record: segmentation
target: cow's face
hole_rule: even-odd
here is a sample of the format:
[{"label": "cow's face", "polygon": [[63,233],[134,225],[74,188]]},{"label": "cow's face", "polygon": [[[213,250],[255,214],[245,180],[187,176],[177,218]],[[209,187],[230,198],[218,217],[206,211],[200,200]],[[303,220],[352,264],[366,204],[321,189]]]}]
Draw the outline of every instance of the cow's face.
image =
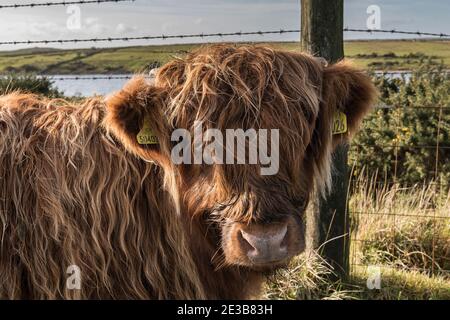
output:
[{"label": "cow's face", "polygon": [[[221,45],[203,48],[184,59],[171,62],[159,70],[154,84],[148,84],[142,79],[134,80],[120,92],[108,100],[107,124],[128,149],[145,159],[157,162],[168,171],[176,171],[177,191],[181,212],[199,220],[207,227],[207,234],[214,245],[223,264],[244,266],[259,270],[280,266],[304,249],[304,231],[303,214],[314,186],[321,192],[325,192],[330,179],[330,163],[333,146],[349,137],[356,130],[363,115],[369,110],[375,96],[375,91],[368,77],[344,63],[326,67],[318,60],[308,55],[275,51],[262,47]],[[135,138],[146,125],[158,139],[158,145],[141,145]],[[332,127],[335,115],[340,113],[346,114],[347,126],[345,132],[333,135]],[[239,133],[245,134],[239,142]]]}]

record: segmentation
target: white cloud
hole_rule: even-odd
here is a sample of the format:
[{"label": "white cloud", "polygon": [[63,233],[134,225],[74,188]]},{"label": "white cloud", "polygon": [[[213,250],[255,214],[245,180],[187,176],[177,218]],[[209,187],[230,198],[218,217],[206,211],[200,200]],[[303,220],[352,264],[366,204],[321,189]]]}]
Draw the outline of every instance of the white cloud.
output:
[{"label": "white cloud", "polygon": [[123,23],[119,23],[116,27],[115,29],[116,33],[121,34],[127,34],[135,32],[138,28],[135,26],[131,26]]},{"label": "white cloud", "polygon": [[36,37],[46,36],[50,34],[55,34],[55,31],[61,30],[60,26],[57,24],[53,22],[35,22],[28,24],[28,33],[32,36],[38,36]]},{"label": "white cloud", "polygon": [[84,20],[84,24],[82,24],[81,28],[81,32],[88,35],[95,36],[103,34],[103,35],[107,32],[108,32],[110,28],[106,25],[101,23],[99,18],[91,17],[89,17]]},{"label": "white cloud", "polygon": [[99,18],[95,17],[89,17],[87,18],[86,18],[84,22],[85,22],[86,25],[90,26],[96,24],[100,23],[99,22]]}]

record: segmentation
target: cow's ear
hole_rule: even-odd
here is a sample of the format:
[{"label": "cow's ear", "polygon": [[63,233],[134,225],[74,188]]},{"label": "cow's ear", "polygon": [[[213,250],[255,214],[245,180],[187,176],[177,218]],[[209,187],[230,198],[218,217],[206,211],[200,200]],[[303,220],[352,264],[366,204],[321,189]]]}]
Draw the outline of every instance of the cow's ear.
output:
[{"label": "cow's ear", "polygon": [[364,72],[354,67],[348,61],[342,61],[324,68],[323,85],[323,103],[322,108],[326,109],[332,130],[333,138],[333,146],[341,142],[347,141],[357,132],[363,118],[373,107],[378,94],[376,89],[370,77]]},{"label": "cow's ear", "polygon": [[105,128],[113,134],[123,145],[125,149],[142,158],[148,161],[153,161],[161,164],[167,160],[167,153],[168,143],[166,143],[168,134],[167,123],[164,119],[163,110],[165,95],[164,90],[153,85],[143,77],[136,77],[131,80],[118,92],[106,98],[106,107]]}]

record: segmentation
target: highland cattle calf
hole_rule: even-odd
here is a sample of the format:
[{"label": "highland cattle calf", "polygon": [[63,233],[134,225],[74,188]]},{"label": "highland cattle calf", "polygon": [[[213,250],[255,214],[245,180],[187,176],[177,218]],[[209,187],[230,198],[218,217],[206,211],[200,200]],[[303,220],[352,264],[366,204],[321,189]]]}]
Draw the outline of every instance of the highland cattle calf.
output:
[{"label": "highland cattle calf", "polygon": [[[78,106],[62,100],[50,100],[29,94],[15,93],[0,97],[0,298],[53,299],[125,298],[186,299],[246,298],[258,292],[263,273],[285,265],[291,258],[304,250],[304,212],[313,188],[325,194],[330,183],[331,156],[334,145],[349,139],[373,104],[376,92],[368,76],[344,62],[326,66],[320,60],[306,54],[273,50],[262,46],[215,45],[201,48],[162,67],[153,82],[136,76],[122,90],[104,99],[93,98]],[[199,124],[201,133],[211,129],[224,134],[229,130],[276,130],[280,141],[261,154],[277,155],[278,165],[272,174],[261,175],[262,157],[255,157],[253,162],[217,163],[185,163],[173,161],[173,151],[179,142],[172,134],[180,128],[194,137]],[[195,153],[199,147],[194,138],[183,151]],[[74,286],[68,270],[78,270],[78,285]],[[341,118],[342,130],[333,132],[333,122]],[[209,139],[201,139],[200,150],[207,150]],[[243,149],[250,151],[251,141],[246,141]]]}]

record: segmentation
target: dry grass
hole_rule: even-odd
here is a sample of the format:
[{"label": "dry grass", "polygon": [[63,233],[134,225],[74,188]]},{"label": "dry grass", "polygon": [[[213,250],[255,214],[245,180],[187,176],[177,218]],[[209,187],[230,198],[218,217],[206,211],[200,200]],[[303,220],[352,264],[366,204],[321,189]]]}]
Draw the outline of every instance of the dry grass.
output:
[{"label": "dry grass", "polygon": [[[289,300],[299,299],[300,300],[314,300],[319,299],[334,300],[353,299],[355,293],[347,284],[345,287],[339,282],[331,282],[328,277],[333,273],[330,267],[317,253],[313,252],[298,257],[294,259],[288,268],[277,271],[276,274],[268,278],[265,286],[264,299]],[[359,289],[355,286],[354,290]]]},{"label": "dry grass", "polygon": [[263,299],[288,300],[402,300],[450,300],[450,281],[444,277],[436,276],[430,277],[423,273],[416,271],[407,271],[384,266],[380,267],[380,289],[368,289],[367,282],[370,277],[370,272],[367,267],[353,266],[350,279],[344,282],[339,281],[331,282],[328,277],[332,272],[323,260],[314,254],[307,259],[305,255],[294,260],[289,268],[277,271],[278,272],[267,280]]},{"label": "dry grass", "polygon": [[361,177],[354,183],[354,192],[350,201],[353,223],[352,246],[352,263],[365,265],[378,264],[386,265],[404,270],[417,270],[425,273],[449,277],[450,263],[450,192],[437,184],[418,185],[405,187],[395,184],[388,187],[376,188],[377,183]]},{"label": "dry grass", "polygon": [[[329,276],[332,272],[327,264],[316,254],[305,255],[295,259],[289,268],[279,271],[267,281],[264,299],[369,299],[399,300],[420,299],[450,299],[450,273],[445,271],[450,269],[450,192],[435,184],[409,186],[391,185],[380,188],[376,180],[361,176],[354,180],[349,206],[352,213],[351,272],[350,279],[344,282],[330,282]],[[369,290],[366,283],[369,276],[367,265],[380,267],[381,289]]]}]

